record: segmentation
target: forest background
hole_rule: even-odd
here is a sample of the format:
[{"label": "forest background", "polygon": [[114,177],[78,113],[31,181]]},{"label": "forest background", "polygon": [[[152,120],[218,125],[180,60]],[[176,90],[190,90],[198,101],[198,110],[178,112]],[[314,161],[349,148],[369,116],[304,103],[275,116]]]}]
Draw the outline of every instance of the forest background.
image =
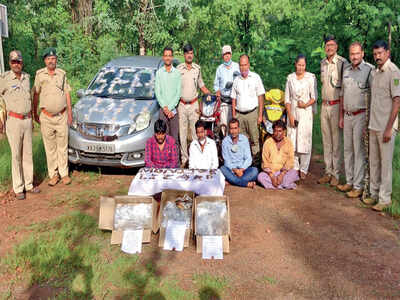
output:
[{"label": "forest background", "polygon": [[[1,2],[8,7],[9,38],[3,39],[5,61],[8,62],[8,53],[15,48],[22,51],[26,71],[34,78],[35,71],[43,67],[42,51],[49,46],[57,47],[59,66],[66,71],[73,90],[73,102],[77,100],[75,91],[86,87],[101,66],[115,57],[140,54],[161,56],[164,46],[171,46],[182,60],[182,46],[190,42],[195,50],[195,61],[201,65],[205,83],[211,90],[217,66],[221,63],[221,47],[225,44],[231,45],[235,62],[241,54],[246,52],[251,58],[251,68],[261,76],[266,89],[284,87],[286,76],[294,70],[294,59],[300,52],[308,57],[307,70],[319,76],[319,62],[324,57],[323,36],[334,33],[339,43],[339,54],[348,58],[348,45],[355,40],[361,42],[365,48],[365,60],[373,64],[372,45],[376,40],[383,39],[390,42],[393,61],[400,67],[400,0],[373,1],[355,0],[213,0],[50,0],[10,0]],[[400,213],[400,165],[399,140],[397,140],[394,164],[394,185],[395,212]],[[314,136],[314,150],[322,152],[319,123],[316,117]],[[9,175],[9,164],[5,170],[5,160],[0,159],[5,174]],[[0,173],[0,181],[4,182],[5,178]]]}]

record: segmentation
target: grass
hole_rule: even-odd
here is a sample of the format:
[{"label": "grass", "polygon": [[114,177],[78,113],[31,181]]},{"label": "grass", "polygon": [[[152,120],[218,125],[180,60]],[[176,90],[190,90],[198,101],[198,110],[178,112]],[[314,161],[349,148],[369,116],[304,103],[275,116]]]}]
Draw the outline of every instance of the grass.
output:
[{"label": "grass", "polygon": [[[34,130],[32,142],[33,159],[35,180],[42,181],[46,177],[47,173],[47,166],[45,152],[41,135],[39,132],[39,129],[35,128]],[[0,189],[6,190],[11,184],[11,151],[6,137],[0,139]]]},{"label": "grass", "polygon": [[45,287],[53,292],[51,299],[187,299],[220,299],[228,285],[228,280],[206,274],[198,274],[193,277],[194,291],[186,291],[178,285],[179,281],[175,278],[162,277],[157,274],[157,257],[146,260],[137,255],[129,255],[122,253],[118,246],[110,246],[110,232],[103,232],[97,228],[97,219],[89,215],[76,211],[60,217],[55,220],[44,223],[35,224],[27,227],[32,231],[31,235],[14,248],[12,252],[0,260],[0,271],[13,276],[9,283],[9,289],[0,295],[4,299],[15,299],[15,289],[21,289],[21,283],[25,289],[35,286]]},{"label": "grass", "polygon": [[[398,134],[396,138],[392,165],[393,167],[393,174],[392,189],[393,187],[392,196],[392,205],[387,210],[392,216],[399,217],[400,215],[400,135]],[[320,124],[320,114],[314,116],[313,127],[313,154],[323,155],[322,134]],[[345,177],[341,176],[341,180],[343,181]],[[319,113],[321,109],[319,105]]]},{"label": "grass", "polygon": [[51,207],[59,206],[63,205],[71,208],[75,208],[79,207],[82,208],[87,207],[91,207],[101,196],[106,194],[108,192],[100,192],[96,190],[84,190],[77,192],[66,192],[57,196],[57,198],[49,203],[50,208]]}]

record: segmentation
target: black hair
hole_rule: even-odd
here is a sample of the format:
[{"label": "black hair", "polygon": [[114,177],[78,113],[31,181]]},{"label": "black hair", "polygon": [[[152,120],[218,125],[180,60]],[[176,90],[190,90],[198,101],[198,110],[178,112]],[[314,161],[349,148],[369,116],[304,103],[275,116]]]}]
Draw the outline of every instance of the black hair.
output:
[{"label": "black hair", "polygon": [[196,121],[195,126],[196,131],[198,128],[205,128],[205,122],[201,120],[197,120],[199,121]]},{"label": "black hair", "polygon": [[237,123],[239,127],[240,124],[238,119],[236,118],[232,118],[229,122],[228,126],[229,124],[229,128],[231,124]]},{"label": "black hair", "polygon": [[167,46],[163,49],[163,56],[166,50],[167,51],[171,51],[171,52],[173,56],[173,49],[171,47]]},{"label": "black hair", "polygon": [[246,54],[242,54],[241,56],[240,54],[239,61],[240,63],[240,59],[243,57],[246,57],[247,58],[249,63],[250,63],[250,59],[248,55]]},{"label": "black hair", "polygon": [[167,125],[165,121],[160,119],[159,119],[155,122],[154,127],[154,132],[157,133],[166,133],[167,129]]},{"label": "black hair", "polygon": [[384,41],[383,40],[379,40],[375,42],[373,46],[373,50],[374,49],[384,48],[385,50],[389,50],[388,44]]},{"label": "black hair", "polygon": [[193,48],[191,44],[186,44],[183,48],[183,52],[186,53],[190,51],[193,51]]},{"label": "black hair", "polygon": [[286,126],[285,122],[282,121],[282,120],[278,120],[273,124],[272,128],[275,129],[277,127],[279,127],[283,129],[284,130],[286,130]]},{"label": "black hair", "polygon": [[338,44],[336,39],[334,35],[328,35],[324,37],[324,42],[326,45],[329,41],[333,41],[337,44]]},{"label": "black hair", "polygon": [[307,64],[307,59],[305,55],[303,54],[298,54],[295,60],[295,64],[296,62],[297,64],[300,59],[304,59]]}]

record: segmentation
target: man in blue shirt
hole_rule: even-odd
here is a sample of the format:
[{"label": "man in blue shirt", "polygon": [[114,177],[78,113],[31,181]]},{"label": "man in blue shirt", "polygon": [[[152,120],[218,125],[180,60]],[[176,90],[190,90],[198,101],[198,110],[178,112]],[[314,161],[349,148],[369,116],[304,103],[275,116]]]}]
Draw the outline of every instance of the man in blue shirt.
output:
[{"label": "man in blue shirt", "polygon": [[245,187],[254,188],[258,173],[257,168],[251,167],[252,159],[249,142],[246,136],[239,134],[239,121],[234,118],[229,121],[229,135],[225,137],[222,143],[222,155],[224,160],[224,164],[220,169],[229,183],[235,185]]},{"label": "man in blue shirt", "polygon": [[228,122],[232,117],[232,103],[230,95],[231,93],[231,89],[234,79],[234,77],[240,75],[240,71],[238,63],[232,61],[232,51],[230,45],[225,45],[222,49],[222,53],[223,63],[217,67],[214,83],[214,90],[217,97],[221,99],[220,114],[220,123],[228,127]]}]

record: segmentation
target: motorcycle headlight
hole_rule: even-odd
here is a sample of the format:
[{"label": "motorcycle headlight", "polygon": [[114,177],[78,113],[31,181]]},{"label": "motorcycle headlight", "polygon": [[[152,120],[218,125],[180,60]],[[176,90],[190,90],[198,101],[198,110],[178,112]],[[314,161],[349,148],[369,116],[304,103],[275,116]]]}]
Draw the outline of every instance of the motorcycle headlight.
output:
[{"label": "motorcycle headlight", "polygon": [[137,126],[135,121],[133,121],[133,122],[130,126],[128,132],[128,134],[131,134],[136,131],[136,128]]},{"label": "motorcycle headlight", "polygon": [[141,112],[136,119],[136,131],[140,131],[145,129],[146,128],[150,125],[150,113],[148,112]]}]

